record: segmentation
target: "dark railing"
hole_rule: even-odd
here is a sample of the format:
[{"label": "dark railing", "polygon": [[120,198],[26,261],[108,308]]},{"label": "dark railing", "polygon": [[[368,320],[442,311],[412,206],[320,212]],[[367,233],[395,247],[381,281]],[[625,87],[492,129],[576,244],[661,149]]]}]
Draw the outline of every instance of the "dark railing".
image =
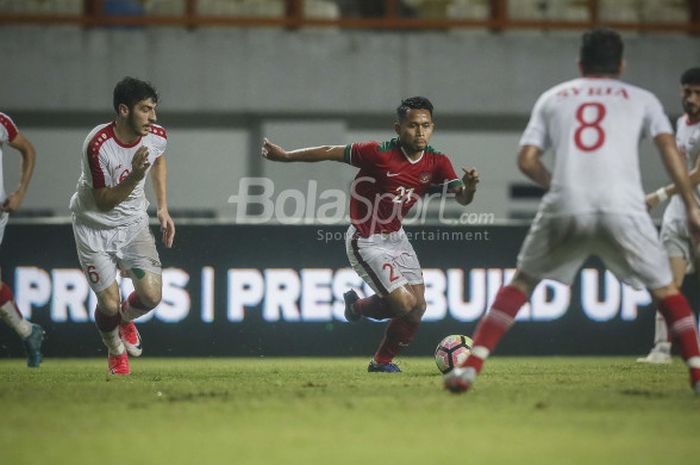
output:
[{"label": "dark railing", "polygon": [[523,19],[511,17],[508,11],[508,0],[488,0],[488,17],[478,19],[470,18],[432,17],[408,16],[404,14],[401,0],[375,0],[380,6],[381,16],[343,16],[332,18],[311,17],[305,14],[303,0],[284,0],[284,14],[277,16],[249,16],[203,15],[198,13],[197,0],[181,0],[182,15],[152,15],[148,14],[130,15],[115,14],[104,9],[105,0],[84,0],[81,14],[17,14],[0,12],[0,24],[71,24],[89,27],[96,26],[182,26],[191,28],[211,26],[300,28],[305,27],[333,27],[357,29],[414,30],[466,28],[480,28],[495,31],[518,29],[550,30],[559,29],[585,29],[598,26],[606,26],[621,30],[673,32],[700,34],[700,0],[684,0],[688,20],[681,22],[656,21],[651,19],[642,22],[604,21],[601,17],[601,0],[578,0],[578,4],[585,8],[587,19],[574,21],[554,19]]}]

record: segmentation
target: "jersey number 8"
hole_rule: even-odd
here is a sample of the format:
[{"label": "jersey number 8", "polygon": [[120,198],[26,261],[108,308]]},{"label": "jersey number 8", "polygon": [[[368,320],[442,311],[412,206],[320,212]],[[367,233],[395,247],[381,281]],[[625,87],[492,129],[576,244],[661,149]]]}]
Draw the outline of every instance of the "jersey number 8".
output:
[{"label": "jersey number 8", "polygon": [[[588,102],[580,105],[576,111],[576,119],[580,124],[577,128],[574,134],[574,140],[577,148],[585,152],[590,152],[598,149],[605,143],[605,133],[600,125],[606,114],[606,109],[603,104],[594,102]],[[587,130],[591,130],[595,131],[596,136],[592,143],[586,144],[583,140],[583,132]],[[589,118],[585,118],[587,108],[593,109],[595,113],[594,117],[590,119],[590,111]]]}]

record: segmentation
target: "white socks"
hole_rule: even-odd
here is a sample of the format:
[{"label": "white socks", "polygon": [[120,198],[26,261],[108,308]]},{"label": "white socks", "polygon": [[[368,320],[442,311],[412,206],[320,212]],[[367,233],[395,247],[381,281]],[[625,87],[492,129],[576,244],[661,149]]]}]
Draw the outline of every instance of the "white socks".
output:
[{"label": "white socks", "polygon": [[655,318],[655,330],[654,343],[656,347],[661,343],[668,343],[668,329],[664,318],[661,313],[657,311]]},{"label": "white socks", "polygon": [[110,355],[122,355],[125,351],[125,347],[119,335],[118,327],[108,332],[99,331],[103,342],[107,348]]}]

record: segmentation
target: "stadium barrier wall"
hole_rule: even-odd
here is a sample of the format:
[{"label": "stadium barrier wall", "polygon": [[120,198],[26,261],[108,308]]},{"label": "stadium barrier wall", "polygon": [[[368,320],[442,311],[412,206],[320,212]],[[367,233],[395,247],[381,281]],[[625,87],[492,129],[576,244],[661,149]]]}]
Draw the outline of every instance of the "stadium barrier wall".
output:
[{"label": "stadium barrier wall", "polygon": [[[342,295],[351,285],[368,292],[357,275],[349,267],[345,253],[343,226],[179,225],[174,249],[159,248],[164,269],[163,303],[139,322],[147,356],[370,356],[382,336],[384,325],[366,320],[352,326],[343,320]],[[505,355],[641,355],[651,344],[654,314],[648,293],[623,285],[594,259],[586,263],[571,288],[547,281],[534,294],[531,305],[522,310],[517,322],[496,352]],[[519,247],[527,231],[526,226],[488,226],[466,227],[414,227],[406,228],[424,269],[428,309],[415,342],[406,350],[405,355],[430,355],[441,337],[457,333],[470,335],[503,281],[512,274]],[[97,356],[105,353],[92,321],[95,299],[78,264],[70,224],[13,224],[7,228],[2,251],[2,277],[13,289],[20,309],[47,330],[46,355],[50,357]],[[22,356],[21,343],[6,325],[0,325],[0,357]],[[691,301],[698,303],[697,286],[689,286]],[[128,278],[121,285],[126,296],[131,288]]]}]

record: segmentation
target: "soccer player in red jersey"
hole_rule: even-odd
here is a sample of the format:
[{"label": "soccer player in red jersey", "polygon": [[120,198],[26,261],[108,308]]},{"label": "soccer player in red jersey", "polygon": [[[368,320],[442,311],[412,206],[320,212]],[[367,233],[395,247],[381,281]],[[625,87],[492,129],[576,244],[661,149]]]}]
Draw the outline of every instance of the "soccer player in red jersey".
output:
[{"label": "soccer player in red jersey", "polygon": [[[36,157],[35,149],[29,140],[22,134],[9,116],[0,111],[0,162],[2,158],[2,146],[6,143],[20,152],[22,159],[20,183],[16,191],[6,195],[2,173],[2,166],[0,163],[0,243],[2,243],[5,228],[10,214],[17,210],[21,204],[32,176]],[[15,303],[13,293],[7,285],[0,280],[0,316],[18,335],[23,341],[27,356],[27,366],[32,367],[38,367],[42,359],[41,349],[44,333],[42,328],[25,320]]]},{"label": "soccer player in red jersey", "polygon": [[390,319],[383,339],[368,367],[368,372],[401,372],[393,361],[394,357],[413,340],[425,310],[424,285],[420,263],[402,227],[402,219],[431,185],[447,185],[448,192],[455,194],[456,200],[464,206],[472,202],[479,180],[479,174],[475,168],[465,169],[461,180],[456,174],[448,157],[428,146],[434,127],[432,116],[433,106],[426,97],[413,97],[402,101],[398,109],[394,129],[398,137],[387,142],[364,142],[347,145],[313,147],[287,151],[265,139],[261,155],[270,160],[284,162],[315,162],[329,160],[347,163],[360,169],[352,185],[350,208],[351,223],[346,239],[346,251],[352,267],[374,291],[374,295],[360,299],[353,289],[345,293],[345,316],[348,321],[356,321],[363,317],[381,320]]},{"label": "soccer player in red jersey", "polygon": [[[582,38],[579,65],[582,77],[561,83],[542,94],[535,105],[528,125],[521,139],[518,164],[522,172],[548,190],[520,251],[516,272],[511,282],[500,290],[489,311],[481,318],[473,338],[473,348],[463,367],[458,367],[444,376],[445,387],[454,392],[464,392],[473,385],[485,361],[514,322],[517,314],[542,279],[553,279],[569,285],[586,258],[596,254],[619,279],[635,287],[648,289],[669,327],[689,370],[691,387],[700,395],[700,350],[695,319],[689,304],[673,281],[668,258],[646,209],[639,168],[639,140],[643,135],[653,139],[668,171],[680,194],[690,237],[700,241],[700,210],[694,197],[686,166],[676,146],[671,125],[658,99],[650,92],[619,80],[623,67],[623,41],[617,32],[607,29],[597,29],[585,33]],[[540,155],[550,146],[556,156],[552,174],[541,162]]]}]

